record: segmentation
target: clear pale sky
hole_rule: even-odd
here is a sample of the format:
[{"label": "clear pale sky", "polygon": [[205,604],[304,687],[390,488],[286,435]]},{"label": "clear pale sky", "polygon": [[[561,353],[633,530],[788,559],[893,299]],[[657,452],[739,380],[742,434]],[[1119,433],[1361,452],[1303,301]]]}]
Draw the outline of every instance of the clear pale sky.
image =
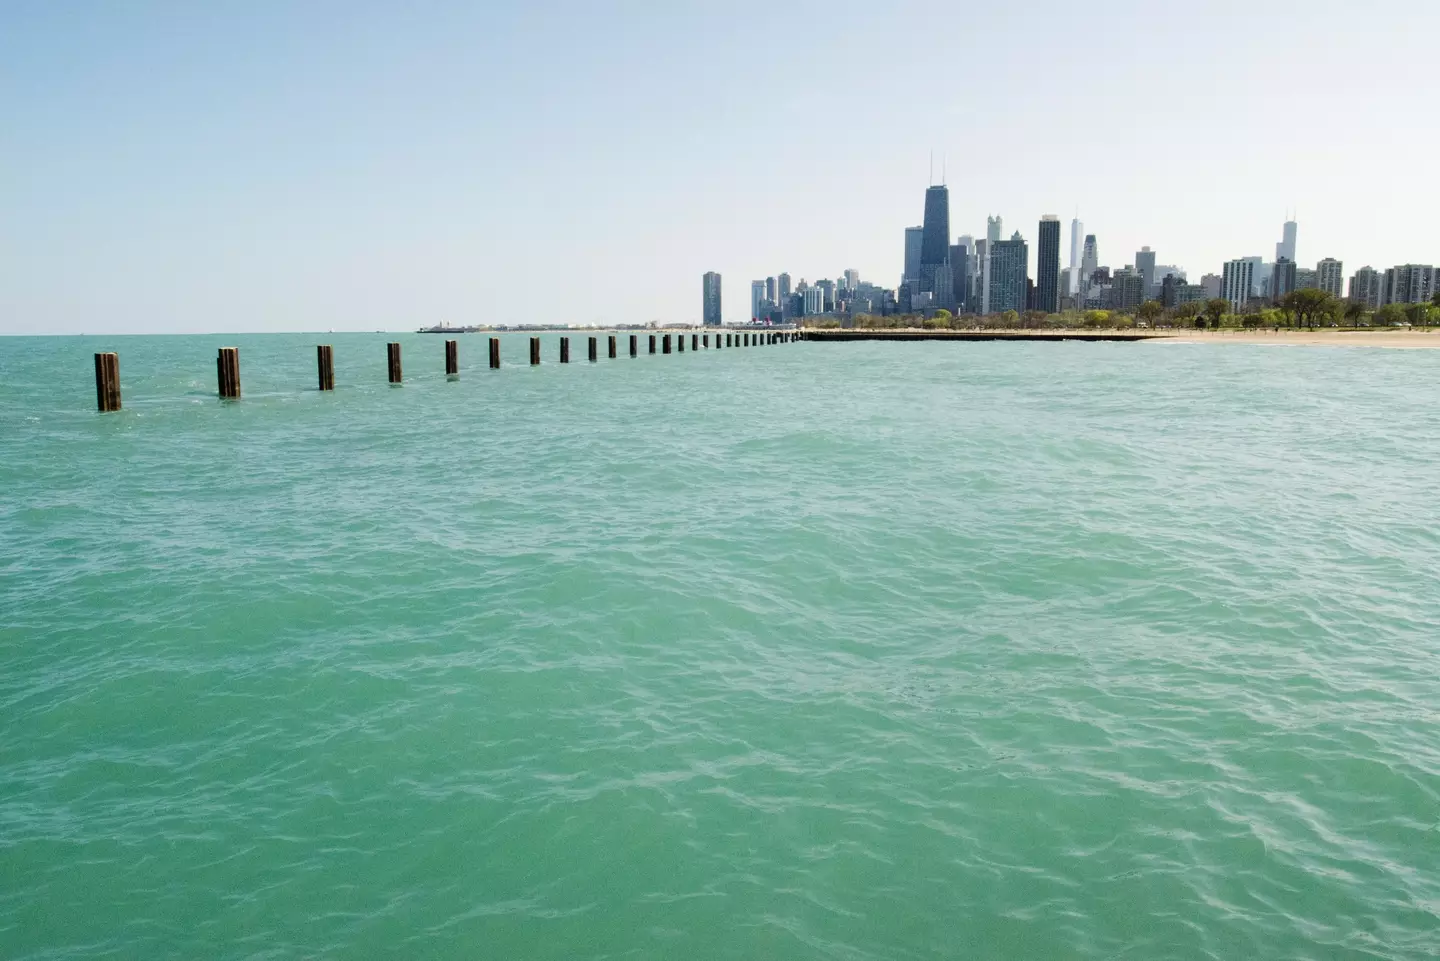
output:
[{"label": "clear pale sky", "polygon": [[1347,268],[1440,262],[1437,99],[1440,4],[1432,0],[1225,2],[783,2],[511,3],[9,0],[0,5],[0,333],[409,329],[434,322],[699,321],[703,271],[722,272],[726,319],[747,317],[749,280],[783,272],[813,280],[852,268],[889,287],[901,273],[904,226],[920,223],[931,150],[946,157],[953,233],[982,235],[987,212],[1033,242],[1041,214],[1062,216],[1065,263],[1074,212],[1099,239],[1101,262],[1122,267],[1144,243],[1197,278],[1233,256],[1272,256],[1287,209],[1298,210],[1301,266],[1335,255]]}]

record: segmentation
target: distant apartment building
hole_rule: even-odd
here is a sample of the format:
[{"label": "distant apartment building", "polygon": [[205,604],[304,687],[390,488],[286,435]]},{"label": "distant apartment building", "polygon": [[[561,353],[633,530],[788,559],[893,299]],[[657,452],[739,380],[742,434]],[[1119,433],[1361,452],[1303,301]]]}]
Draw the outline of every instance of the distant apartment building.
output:
[{"label": "distant apartment building", "polygon": [[1377,309],[1384,304],[1384,283],[1385,275],[1368,265],[1359,269],[1350,279],[1349,300],[1368,309]]},{"label": "distant apartment building", "polygon": [[1182,275],[1171,272],[1166,274],[1161,281],[1160,302],[1167,308],[1172,308],[1184,304],[1208,299],[1206,287],[1202,284],[1187,284]]},{"label": "distant apartment building", "polygon": [[1385,287],[1384,304],[1395,303],[1408,304],[1429,302],[1436,291],[1436,271],[1433,266],[1427,265],[1408,264],[1387,269],[1385,277]]},{"label": "distant apartment building", "polygon": [[1238,310],[1252,299],[1255,280],[1255,270],[1257,258],[1243,258],[1226,262],[1223,267],[1221,297],[1229,301],[1233,310]]},{"label": "distant apartment building", "polygon": [[860,276],[858,270],[854,269],[847,269],[844,271],[845,289],[853,291],[859,286],[860,280]]},{"label": "distant apartment building", "polygon": [[1344,282],[1342,261],[1331,258],[1325,258],[1318,263],[1316,270],[1316,287],[1328,293],[1338,299],[1343,297],[1343,288]]},{"label": "distant apartment building", "polygon": [[918,282],[920,274],[920,259],[923,246],[924,232],[923,225],[905,228],[904,267],[902,283]]},{"label": "distant apartment building", "polygon": [[1308,268],[1301,268],[1297,267],[1295,273],[1295,282],[1294,289],[1298,290],[1311,289],[1317,289],[1317,279],[1318,275],[1316,270]]},{"label": "distant apartment building", "polygon": [[825,313],[824,289],[817,285],[805,288],[801,293],[803,301],[803,316],[815,316]]},{"label": "distant apartment building", "polygon": [[708,326],[718,326],[722,325],[721,300],[721,274],[712,271],[704,274],[703,279],[703,325]]},{"label": "distant apartment building", "polygon": [[1204,274],[1201,279],[1200,285],[1205,291],[1206,299],[1217,299],[1222,296],[1223,288],[1223,276],[1214,274]]},{"label": "distant apartment building", "polygon": [[1133,310],[1146,300],[1144,275],[1133,265],[1129,265],[1114,272],[1111,283],[1110,306],[1118,310]]},{"label": "distant apartment building", "polygon": [[1061,242],[1059,217],[1047,215],[1040,220],[1037,250],[1037,267],[1034,309],[1057,314],[1060,308],[1060,252]]},{"label": "distant apartment building", "polygon": [[758,320],[764,316],[768,302],[766,296],[766,282],[762,280],[754,280],[751,286],[751,305],[750,316],[752,320]]},{"label": "distant apartment building", "polygon": [[1270,275],[1269,298],[1274,301],[1279,301],[1297,289],[1298,273],[1296,265],[1287,258],[1281,257],[1276,262]]},{"label": "distant apartment building", "polygon": [[1150,247],[1146,246],[1137,252],[1134,267],[1136,271],[1142,277],[1143,296],[1147,299],[1152,298],[1156,280],[1156,254]]},{"label": "distant apartment building", "polygon": [[1009,241],[996,241],[989,245],[989,292],[988,313],[1002,313],[1010,309],[1020,313],[1027,308],[1028,246],[1017,231]]}]

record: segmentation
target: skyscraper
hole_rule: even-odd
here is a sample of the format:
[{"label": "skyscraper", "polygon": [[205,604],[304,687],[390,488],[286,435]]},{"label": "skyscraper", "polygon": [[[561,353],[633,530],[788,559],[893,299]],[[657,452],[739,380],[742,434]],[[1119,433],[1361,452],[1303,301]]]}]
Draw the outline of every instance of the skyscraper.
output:
[{"label": "skyscraper", "polygon": [[1009,241],[997,241],[989,246],[990,266],[990,298],[988,308],[988,313],[1000,313],[1010,309],[1022,313],[1027,307],[1027,292],[1028,246],[1017,231]]},{"label": "skyscraper", "polygon": [[766,283],[762,280],[754,280],[751,286],[751,308],[750,315],[752,320],[758,320],[764,315],[767,303],[766,292]]},{"label": "skyscraper", "polygon": [[1278,262],[1282,257],[1292,262],[1296,262],[1296,248],[1298,225],[1295,220],[1287,220],[1283,226],[1282,239],[1276,246],[1276,261]]},{"label": "skyscraper", "polygon": [[923,233],[923,226],[905,228],[904,272],[902,282],[907,284],[919,281]]},{"label": "skyscraper", "polygon": [[1386,270],[1386,287],[1384,303],[1425,303],[1430,301],[1435,291],[1436,270],[1432,265],[1406,264]]},{"label": "skyscraper", "polygon": [[1040,220],[1037,250],[1037,264],[1035,309],[1058,314],[1060,307],[1060,222],[1058,216],[1046,215]]},{"label": "skyscraper", "polygon": [[952,275],[952,297],[956,311],[969,310],[971,269],[970,264],[970,250],[973,240],[967,235],[959,238],[958,242],[950,247],[950,263]]},{"label": "skyscraper", "polygon": [[1332,258],[1324,258],[1317,265],[1316,286],[1337,299],[1343,297],[1343,262]]},{"label": "skyscraper", "polygon": [[941,270],[949,266],[949,222],[948,189],[945,185],[929,186],[926,190],[920,264],[920,291],[933,294],[936,306],[945,307],[952,306],[953,283],[947,272]]},{"label": "skyscraper", "polygon": [[1233,309],[1238,310],[1251,299],[1257,258],[1243,258],[1226,262],[1223,267],[1222,288],[1221,297],[1229,301]]},{"label": "skyscraper", "polygon": [[1278,301],[1297,289],[1297,269],[1295,264],[1287,258],[1281,256],[1275,264],[1271,274],[1270,291],[1271,300]]},{"label": "skyscraper", "polygon": [[1081,252],[1083,240],[1083,225],[1078,217],[1072,220],[1071,231],[1069,267],[1067,291],[1072,296],[1079,293],[1081,289]]},{"label": "skyscraper", "polygon": [[1359,269],[1351,279],[1349,298],[1352,301],[1370,309],[1375,309],[1382,306],[1384,294],[1384,275],[1370,266],[1366,266]]},{"label": "skyscraper", "polygon": [[777,291],[779,302],[783,304],[788,301],[791,293],[791,278],[789,274],[783,272],[778,276],[777,285]]},{"label": "skyscraper", "polygon": [[1085,238],[1081,266],[1081,275],[1083,284],[1088,284],[1095,271],[1099,269],[1098,256],[1098,246],[1096,235],[1088,234]]},{"label": "skyscraper", "polygon": [[1143,296],[1147,299],[1153,297],[1152,290],[1155,285],[1155,277],[1156,255],[1149,246],[1145,246],[1136,255],[1135,268],[1142,279]]},{"label": "skyscraper", "polygon": [[980,257],[980,312],[985,315],[994,312],[992,301],[992,270],[994,245],[999,241],[1003,226],[1002,217],[998,216],[987,216],[987,230],[984,250],[979,251]]},{"label": "skyscraper", "polygon": [[767,277],[765,282],[766,300],[772,304],[779,304],[778,286],[775,276]]},{"label": "skyscraper", "polygon": [[860,279],[858,270],[852,269],[846,269],[844,272],[845,288],[852,291],[858,287]]},{"label": "skyscraper", "polygon": [[721,303],[721,274],[712,271],[704,274],[703,279],[703,325],[708,326],[718,326],[722,324]]}]

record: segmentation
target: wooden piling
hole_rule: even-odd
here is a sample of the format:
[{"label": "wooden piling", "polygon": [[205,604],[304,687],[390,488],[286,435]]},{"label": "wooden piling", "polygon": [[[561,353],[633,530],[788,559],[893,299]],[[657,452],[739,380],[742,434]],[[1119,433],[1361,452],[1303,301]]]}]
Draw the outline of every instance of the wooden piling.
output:
[{"label": "wooden piling", "polygon": [[570,345],[568,337],[561,337],[559,345],[559,357],[560,363],[567,364],[570,362]]},{"label": "wooden piling", "polygon": [[317,345],[318,390],[323,391],[334,391],[333,354],[332,345]]},{"label": "wooden piling", "polygon": [[598,338],[591,335],[588,339],[588,358],[590,362],[597,362],[598,358]]},{"label": "wooden piling", "polygon": [[633,334],[629,336],[629,352],[631,357],[634,358],[638,356],[638,335]]},{"label": "wooden piling", "polygon": [[679,352],[685,352],[685,335],[680,334],[676,336],[677,342],[677,347]]},{"label": "wooden piling", "polygon": [[492,336],[489,340],[489,367],[492,369],[500,369],[500,339]]},{"label": "wooden piling", "polygon": [[94,358],[97,398],[97,407],[100,412],[112,412],[121,410],[121,394],[118,367],[118,353],[95,353]]},{"label": "wooden piling", "polygon": [[656,353],[656,342],[657,340],[656,335],[649,335],[649,353],[653,355]]},{"label": "wooden piling", "polygon": [[388,382],[393,385],[402,383],[403,377],[401,359],[401,344],[392,342],[387,344]]},{"label": "wooden piling", "polygon": [[530,363],[532,366],[541,364],[541,342],[539,337],[532,337],[530,340]]},{"label": "wooden piling", "polygon": [[241,387],[238,356],[238,348],[230,347],[219,348],[217,359],[217,369],[219,392],[220,397],[230,399],[239,399],[241,395]]},{"label": "wooden piling", "polygon": [[458,376],[458,341],[450,340],[445,341],[445,356],[446,372],[447,376]]},{"label": "wooden piling", "polygon": [[614,360],[617,356],[617,337],[614,335],[608,335],[608,357]]},{"label": "wooden piling", "polygon": [[702,336],[702,346],[707,350],[710,346],[710,336],[708,333]]},{"label": "wooden piling", "polygon": [[672,335],[668,334],[663,334],[662,348],[663,354],[672,354]]},{"label": "wooden piling", "polygon": [[699,334],[691,334],[691,350],[695,351],[699,349]]}]

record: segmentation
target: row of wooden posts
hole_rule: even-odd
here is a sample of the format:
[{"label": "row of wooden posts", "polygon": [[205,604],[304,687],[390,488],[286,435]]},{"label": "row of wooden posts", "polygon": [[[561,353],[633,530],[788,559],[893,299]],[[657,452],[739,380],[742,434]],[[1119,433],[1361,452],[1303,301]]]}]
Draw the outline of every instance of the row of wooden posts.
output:
[{"label": "row of wooden posts", "polygon": [[[95,353],[95,372],[98,408],[101,412],[121,410],[121,398],[118,353]],[[217,357],[218,396],[230,399],[240,399],[241,389],[238,347],[221,347]],[[713,334],[715,348],[789,343],[800,339],[796,331],[781,332]],[[334,390],[333,349],[331,345],[317,345],[318,384],[321,391]],[[671,355],[673,347],[683,354],[687,334],[648,335],[648,353],[657,354],[657,335],[661,352]],[[402,383],[401,344],[387,343],[388,380],[392,384]],[[447,376],[459,375],[458,341],[445,341],[445,367]],[[492,336],[489,340],[489,368],[500,368],[500,339]],[[710,348],[712,334],[689,334],[692,351]],[[529,364],[541,364],[541,337],[530,337]],[[570,363],[570,337],[560,337],[559,362]],[[598,361],[599,339],[592,335],[588,340],[588,357],[591,362]],[[632,334],[629,338],[629,355],[633,358],[639,356],[639,336]],[[617,358],[617,335],[608,335],[608,358]]]}]

